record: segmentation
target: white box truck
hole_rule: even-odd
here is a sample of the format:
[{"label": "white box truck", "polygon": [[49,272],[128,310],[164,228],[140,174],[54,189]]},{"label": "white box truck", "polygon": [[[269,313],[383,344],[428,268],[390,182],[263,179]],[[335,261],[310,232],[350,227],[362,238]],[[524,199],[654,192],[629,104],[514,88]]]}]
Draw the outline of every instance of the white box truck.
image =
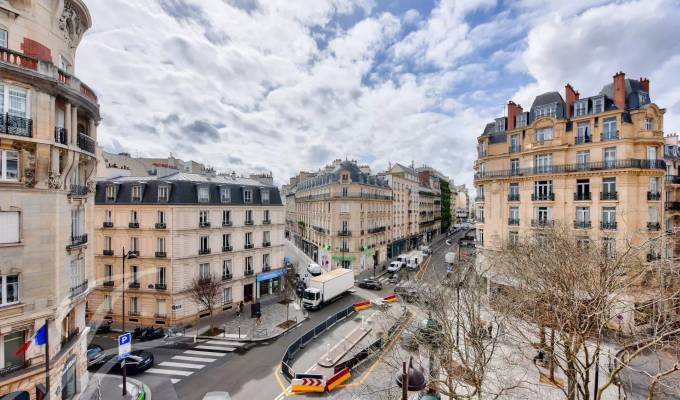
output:
[{"label": "white box truck", "polygon": [[303,306],[307,309],[316,310],[337,299],[343,295],[354,286],[354,273],[352,269],[338,268],[338,269],[327,272],[315,277],[310,278],[309,283],[303,294]]},{"label": "white box truck", "polygon": [[424,255],[422,251],[414,251],[409,254],[408,259],[406,264],[407,268],[411,270],[415,270],[419,268],[420,264],[422,263],[424,259]]}]

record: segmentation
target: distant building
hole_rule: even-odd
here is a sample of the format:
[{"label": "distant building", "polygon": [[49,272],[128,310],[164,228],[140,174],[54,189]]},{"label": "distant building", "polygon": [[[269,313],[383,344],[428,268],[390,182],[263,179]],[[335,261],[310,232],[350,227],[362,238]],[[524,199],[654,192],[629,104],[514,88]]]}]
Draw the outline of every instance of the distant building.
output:
[{"label": "distant building", "polygon": [[100,161],[97,172],[97,176],[101,178],[107,177],[132,176],[161,176],[176,172],[180,172],[210,176],[215,176],[215,170],[195,161],[184,161],[171,155],[166,158],[155,158],[133,157],[128,153],[111,153],[101,150]]},{"label": "distant building", "polygon": [[394,257],[407,250],[416,248],[420,242],[421,238],[420,225],[420,218],[419,183],[418,174],[414,168],[405,166],[401,164],[397,163],[390,166],[385,175],[387,183],[392,189],[393,194],[392,217],[391,244],[388,247],[388,258]]}]

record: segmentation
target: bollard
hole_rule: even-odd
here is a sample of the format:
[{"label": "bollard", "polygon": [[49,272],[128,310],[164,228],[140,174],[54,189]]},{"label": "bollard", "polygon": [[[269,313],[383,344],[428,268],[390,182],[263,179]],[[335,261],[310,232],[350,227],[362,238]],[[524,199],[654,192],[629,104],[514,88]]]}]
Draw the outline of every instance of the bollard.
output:
[{"label": "bollard", "polygon": [[238,326],[238,337],[240,340],[240,326]]},{"label": "bollard", "polygon": [[193,343],[196,343],[197,341],[197,337],[196,333],[193,337]]},{"label": "bollard", "polygon": [[223,337],[227,338],[226,337],[226,323],[223,327]]}]

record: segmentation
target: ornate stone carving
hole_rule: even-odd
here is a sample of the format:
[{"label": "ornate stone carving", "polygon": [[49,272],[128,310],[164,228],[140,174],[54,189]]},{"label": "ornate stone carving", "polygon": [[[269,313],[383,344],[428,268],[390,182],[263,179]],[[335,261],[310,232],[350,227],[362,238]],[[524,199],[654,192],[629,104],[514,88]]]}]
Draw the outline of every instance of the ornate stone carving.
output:
[{"label": "ornate stone carving", "polygon": [[59,190],[62,188],[61,175],[62,174],[51,172],[49,172],[48,182],[48,186],[50,189]]},{"label": "ornate stone carving", "polygon": [[85,30],[82,17],[74,4],[69,0],[64,0],[64,8],[58,22],[59,28],[63,32],[65,41],[71,48],[75,48]]},{"label": "ornate stone carving", "polygon": [[35,172],[36,164],[36,159],[33,153],[26,149],[22,149],[22,159],[24,167],[23,172],[24,178],[24,182],[27,187],[31,188],[35,187],[36,181],[36,170]]},{"label": "ornate stone carving", "polygon": [[91,179],[92,180],[88,180],[86,184],[88,189],[88,193],[95,193],[96,189],[96,181]]}]

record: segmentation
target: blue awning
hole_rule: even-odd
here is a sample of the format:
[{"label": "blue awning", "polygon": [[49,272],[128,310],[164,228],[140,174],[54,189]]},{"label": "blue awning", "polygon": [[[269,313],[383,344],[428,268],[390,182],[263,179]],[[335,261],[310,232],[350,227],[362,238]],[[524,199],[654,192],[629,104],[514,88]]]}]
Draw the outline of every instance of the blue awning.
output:
[{"label": "blue awning", "polygon": [[259,274],[255,277],[257,282],[268,280],[279,277],[284,275],[284,269],[279,269],[265,273]]}]

